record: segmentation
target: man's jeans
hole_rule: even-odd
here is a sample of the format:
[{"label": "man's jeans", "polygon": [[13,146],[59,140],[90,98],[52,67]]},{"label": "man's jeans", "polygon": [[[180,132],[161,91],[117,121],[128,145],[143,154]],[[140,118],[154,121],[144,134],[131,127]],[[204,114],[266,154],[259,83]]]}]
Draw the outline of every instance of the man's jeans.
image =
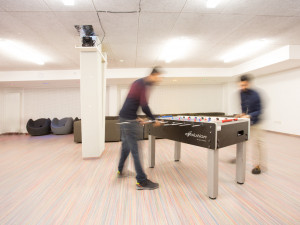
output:
[{"label": "man's jeans", "polygon": [[120,117],[120,122],[130,122],[126,124],[121,124],[121,136],[122,144],[121,155],[118,168],[119,171],[122,172],[124,165],[125,162],[130,152],[131,152],[132,156],[133,156],[135,169],[137,174],[136,179],[138,183],[145,181],[147,178],[146,174],[145,174],[141,164],[139,153],[137,140],[138,134],[138,129],[139,123],[135,120],[127,120],[123,118]]}]

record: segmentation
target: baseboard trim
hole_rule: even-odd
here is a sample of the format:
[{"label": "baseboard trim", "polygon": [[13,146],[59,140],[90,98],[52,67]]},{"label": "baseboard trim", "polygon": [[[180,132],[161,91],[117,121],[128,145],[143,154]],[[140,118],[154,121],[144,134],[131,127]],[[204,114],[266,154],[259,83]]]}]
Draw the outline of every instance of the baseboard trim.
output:
[{"label": "baseboard trim", "polygon": [[6,133],[1,133],[0,135],[27,135],[28,133],[12,132],[4,132]]},{"label": "baseboard trim", "polygon": [[83,157],[83,160],[96,160],[100,158],[100,156],[96,157]]}]

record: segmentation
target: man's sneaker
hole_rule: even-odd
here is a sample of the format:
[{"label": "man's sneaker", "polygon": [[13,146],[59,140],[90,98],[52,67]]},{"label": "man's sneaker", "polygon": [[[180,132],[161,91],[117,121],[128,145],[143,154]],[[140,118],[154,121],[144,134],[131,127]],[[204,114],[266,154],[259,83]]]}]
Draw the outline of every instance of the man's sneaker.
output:
[{"label": "man's sneaker", "polygon": [[257,166],[252,170],[252,174],[260,174],[261,172],[261,170],[259,166]]},{"label": "man's sneaker", "polygon": [[159,184],[157,183],[155,183],[147,179],[144,181],[139,183],[138,181],[136,184],[136,189],[139,190],[151,190],[155,189],[159,187]]},{"label": "man's sneaker", "polygon": [[128,170],[129,171],[122,172],[118,171],[117,174],[117,178],[122,178],[126,177],[133,176],[136,174],[134,173],[133,172]]}]

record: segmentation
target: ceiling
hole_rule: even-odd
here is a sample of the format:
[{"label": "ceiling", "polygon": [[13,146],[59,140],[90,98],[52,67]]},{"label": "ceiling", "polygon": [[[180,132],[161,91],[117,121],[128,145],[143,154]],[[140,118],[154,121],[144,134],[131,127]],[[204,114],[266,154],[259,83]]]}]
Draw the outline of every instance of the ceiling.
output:
[{"label": "ceiling", "polygon": [[[147,68],[155,65],[159,65],[170,68],[219,68],[232,67],[285,45],[300,45],[300,0],[224,0],[214,9],[209,9],[205,7],[206,0],[153,0],[149,1],[143,0],[75,0],[75,6],[64,6],[60,0],[0,0],[0,39],[8,39],[25,43],[35,48],[48,57],[48,61],[43,66],[16,60],[0,52],[0,71],[23,70],[56,70],[79,69],[79,52],[74,47],[78,39],[74,24],[91,24],[101,39],[104,35],[99,22],[96,11],[107,11],[122,12],[135,11],[130,13],[118,13],[98,12],[105,33],[102,48],[108,55],[108,68]],[[159,55],[165,43],[170,39],[178,37],[186,37],[193,40],[193,48],[184,59],[176,60],[168,64],[158,60]],[[257,39],[266,39],[270,41],[270,45],[252,56],[241,60],[226,64],[220,59],[224,54],[238,45]]]}]

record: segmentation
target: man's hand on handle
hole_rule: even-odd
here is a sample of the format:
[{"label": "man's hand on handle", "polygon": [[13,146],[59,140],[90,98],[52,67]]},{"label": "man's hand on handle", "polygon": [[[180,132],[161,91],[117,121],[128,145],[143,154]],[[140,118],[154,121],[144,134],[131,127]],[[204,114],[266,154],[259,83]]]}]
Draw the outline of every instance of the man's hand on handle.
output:
[{"label": "man's hand on handle", "polygon": [[156,119],[153,125],[154,127],[158,127],[162,125],[160,124],[163,124],[158,121]]},{"label": "man's hand on handle", "polygon": [[[144,125],[150,123],[152,122],[150,122],[145,119],[139,118],[139,116],[136,120],[142,125]],[[161,126],[161,123],[159,121],[155,120],[154,122],[153,120],[153,126],[156,127]]]},{"label": "man's hand on handle", "polygon": [[248,115],[244,113],[240,114],[235,115],[235,118],[250,118],[250,115]]}]

